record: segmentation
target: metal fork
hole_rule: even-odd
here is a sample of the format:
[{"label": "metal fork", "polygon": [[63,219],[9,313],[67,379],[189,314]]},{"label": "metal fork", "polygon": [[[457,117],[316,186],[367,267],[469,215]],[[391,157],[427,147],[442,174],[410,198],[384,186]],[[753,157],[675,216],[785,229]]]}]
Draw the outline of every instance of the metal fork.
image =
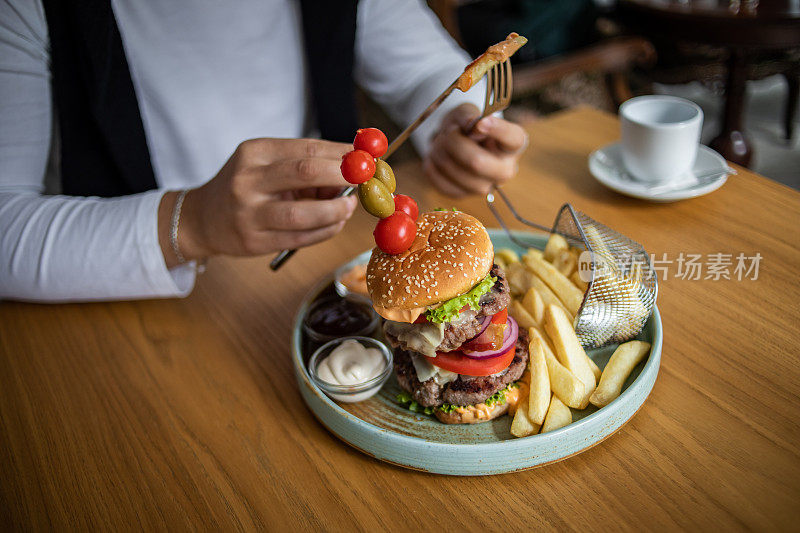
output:
[{"label": "metal fork", "polygon": [[494,66],[487,72],[487,81],[484,108],[482,115],[474,120],[466,129],[466,133],[472,132],[478,122],[483,118],[503,110],[507,108],[510,103],[512,94],[512,71],[510,62],[508,59]]}]

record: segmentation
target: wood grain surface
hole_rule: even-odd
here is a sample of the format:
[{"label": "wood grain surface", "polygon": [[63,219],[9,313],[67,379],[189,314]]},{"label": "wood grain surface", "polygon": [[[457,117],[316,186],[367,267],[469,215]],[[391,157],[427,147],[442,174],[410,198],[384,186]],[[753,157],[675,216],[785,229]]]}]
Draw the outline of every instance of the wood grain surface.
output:
[{"label": "wood grain surface", "polygon": [[[586,167],[589,152],[618,138],[616,117],[580,108],[529,125],[531,141],[516,179],[505,188],[529,217],[550,225],[560,205],[568,200],[590,216],[645,244],[651,253],[676,258],[679,253],[762,253],[759,280],[690,281],[670,278],[661,282],[658,303],[663,319],[665,337],[661,373],[648,402],[622,430],[594,448],[562,462],[526,472],[481,478],[452,478],[410,471],[374,460],[339,442],[312,417],[300,398],[289,357],[289,329],[301,296],[325,273],[371,245],[372,219],[359,213],[335,240],[300,252],[278,274],[268,271],[266,259],[214,259],[191,296],[182,300],[54,305],[0,303],[0,529],[242,529],[407,530],[443,528],[448,530],[595,529],[796,529],[800,520],[800,334],[800,286],[796,270],[800,262],[800,193],[742,169],[720,190],[702,198],[661,206],[623,197],[594,182]],[[496,227],[482,198],[453,201],[423,187],[418,163],[396,167],[400,192],[413,194],[424,208],[456,205]]]}]

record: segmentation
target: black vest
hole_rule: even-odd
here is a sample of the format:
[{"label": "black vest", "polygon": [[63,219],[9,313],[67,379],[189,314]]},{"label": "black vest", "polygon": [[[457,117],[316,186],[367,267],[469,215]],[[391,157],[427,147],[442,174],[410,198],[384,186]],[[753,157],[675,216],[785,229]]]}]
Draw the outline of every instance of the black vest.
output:
[{"label": "black vest", "polygon": [[[50,43],[52,85],[61,143],[61,170],[62,192],[67,195],[112,197],[146,191],[157,187],[141,117],[118,27],[109,0],[44,0]],[[319,130],[324,139],[351,142],[357,127],[353,78],[353,66],[357,0],[299,0],[313,105]]]}]

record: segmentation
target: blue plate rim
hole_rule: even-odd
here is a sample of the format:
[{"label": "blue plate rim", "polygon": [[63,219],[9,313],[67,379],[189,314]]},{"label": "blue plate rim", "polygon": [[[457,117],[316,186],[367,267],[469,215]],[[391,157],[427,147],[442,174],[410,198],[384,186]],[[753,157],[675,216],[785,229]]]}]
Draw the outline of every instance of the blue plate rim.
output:
[{"label": "blue plate rim", "polygon": [[[663,332],[661,318],[656,305],[650,319],[654,321],[653,340],[648,358],[642,370],[632,384],[628,387],[615,399],[606,406],[562,428],[541,434],[495,442],[483,443],[456,443],[438,442],[399,433],[373,424],[355,416],[341,407],[332,400],[312,382],[304,363],[300,347],[302,343],[302,328],[298,327],[308,307],[318,293],[334,280],[331,273],[315,284],[305,296],[293,320],[292,353],[294,368],[303,370],[299,373],[308,388],[339,415],[348,418],[365,427],[368,431],[377,432],[399,444],[414,446],[424,445],[431,448],[444,450],[454,447],[464,447],[475,450],[495,449],[499,446],[513,448],[526,443],[533,439],[540,439],[536,441],[546,445],[549,440],[557,441],[560,437],[569,433],[578,432],[582,427],[590,425],[598,418],[606,414],[635,394],[639,389],[648,385],[642,378],[654,366],[659,367],[663,342]],[[512,231],[515,237],[530,238],[533,234],[523,231]],[[349,263],[372,251],[368,249],[338,266]],[[490,234],[503,231],[495,228],[487,228]]]}]

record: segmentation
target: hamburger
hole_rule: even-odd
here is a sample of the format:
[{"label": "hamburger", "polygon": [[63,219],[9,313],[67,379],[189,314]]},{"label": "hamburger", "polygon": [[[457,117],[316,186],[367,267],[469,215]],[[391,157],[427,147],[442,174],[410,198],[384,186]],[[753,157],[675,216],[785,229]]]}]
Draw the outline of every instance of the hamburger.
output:
[{"label": "hamburger", "polygon": [[439,211],[422,214],[418,219],[416,236],[408,251],[391,256],[377,248],[373,250],[366,272],[367,287],[375,310],[384,320],[384,334],[394,350],[394,369],[405,400],[446,423],[476,423],[491,420],[506,413],[519,396],[516,384],[526,369],[528,358],[527,335],[506,312],[511,298],[503,270],[495,264],[493,246],[484,226],[474,217],[458,211]]}]

